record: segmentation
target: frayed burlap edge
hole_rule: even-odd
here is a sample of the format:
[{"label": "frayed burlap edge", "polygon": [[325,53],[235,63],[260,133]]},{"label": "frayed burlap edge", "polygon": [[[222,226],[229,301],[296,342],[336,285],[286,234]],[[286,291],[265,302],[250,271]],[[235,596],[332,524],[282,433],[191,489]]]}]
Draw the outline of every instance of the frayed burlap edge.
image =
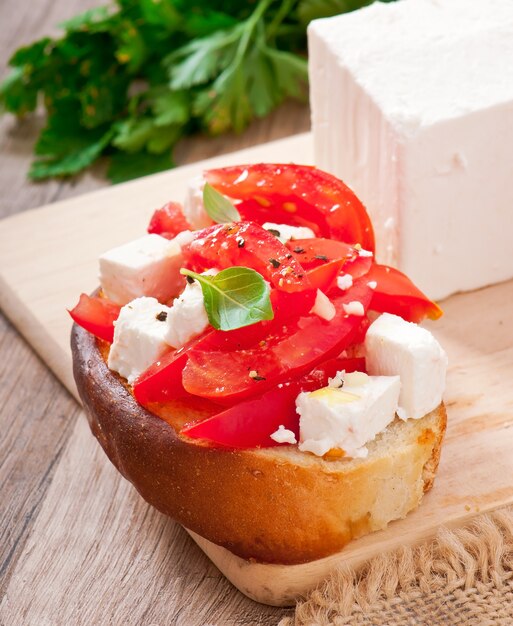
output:
[{"label": "frayed burlap edge", "polygon": [[297,604],[295,616],[282,619],[278,626],[464,626],[513,626],[513,507],[481,516],[470,522],[466,527],[451,531],[444,528],[440,529],[434,541],[418,547],[405,547],[389,554],[380,555],[369,562],[358,572],[335,571],[323,585]]}]

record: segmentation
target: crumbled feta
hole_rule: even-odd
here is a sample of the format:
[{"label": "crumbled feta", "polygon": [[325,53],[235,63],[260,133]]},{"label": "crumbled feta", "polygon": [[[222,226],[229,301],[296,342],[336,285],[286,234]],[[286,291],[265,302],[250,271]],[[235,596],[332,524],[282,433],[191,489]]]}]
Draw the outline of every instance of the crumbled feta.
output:
[{"label": "crumbled feta", "polygon": [[371,257],[373,256],[373,252],[370,251],[362,248],[359,248],[358,253],[360,257]]},{"label": "crumbled feta", "polygon": [[351,274],[343,274],[345,275],[338,276],[336,282],[339,289],[344,291],[352,287],[353,283],[353,278]]},{"label": "crumbled feta", "polygon": [[280,443],[296,444],[297,442],[294,432],[288,429],[286,429],[284,425],[280,425],[278,429],[273,433],[269,437],[275,441],[275,442]]},{"label": "crumbled feta", "polygon": [[136,298],[144,296],[153,297],[162,302],[166,302],[179,292],[183,281],[179,271],[182,264],[183,257],[180,245],[176,241],[167,239],[156,234],[149,234],[111,250],[101,255],[99,260],[100,270],[100,283],[106,297],[123,306]]},{"label": "crumbled feta", "polygon": [[314,304],[310,312],[316,314],[321,318],[325,320],[330,321],[336,315],[336,311],[335,307],[329,298],[322,291],[318,289],[316,294],[316,298]]},{"label": "crumbled feta", "polygon": [[341,449],[346,457],[361,457],[367,454],[365,445],[394,420],[399,398],[400,386],[399,376],[368,376],[363,373],[345,374],[343,388],[326,387],[309,393],[301,392],[296,399],[296,409],[300,416],[300,438],[299,449],[321,456],[333,449]]},{"label": "crumbled feta", "polygon": [[334,377],[329,377],[328,380],[328,387],[334,388],[338,389],[343,387],[344,383],[344,380],[345,370],[337,371]]},{"label": "crumbled feta", "polygon": [[315,234],[309,227],[299,227],[282,224],[278,224],[266,222],[262,225],[265,230],[272,231],[280,241],[284,244],[291,240],[315,238]]},{"label": "crumbled feta", "polygon": [[365,314],[365,311],[362,303],[358,301],[352,301],[342,305],[344,310],[347,315],[362,316]]},{"label": "crumbled feta", "polygon": [[398,414],[402,419],[413,418],[420,418],[436,408],[441,402],[444,389],[448,360],[445,352],[432,334],[416,324],[407,322],[397,316],[386,313],[376,319],[368,329],[365,340],[366,364],[369,373],[377,375],[399,375],[401,380],[401,390]]},{"label": "crumbled feta", "polygon": [[174,300],[167,317],[167,328],[166,341],[175,348],[179,348],[186,344],[189,340],[198,335],[206,329],[208,325],[208,319],[204,304],[203,295],[200,284],[196,281],[192,283],[187,283],[185,288],[181,295]]},{"label": "crumbled feta", "polygon": [[374,289],[376,289],[377,285],[377,282],[375,281],[369,281],[367,284],[369,288]]},{"label": "crumbled feta", "polygon": [[108,356],[108,367],[127,379],[130,384],[145,370],[170,348],[166,341],[167,327],[165,318],[169,316],[170,308],[160,303],[155,298],[147,297],[142,297],[134,300],[122,307],[118,318],[114,324],[114,339]]}]

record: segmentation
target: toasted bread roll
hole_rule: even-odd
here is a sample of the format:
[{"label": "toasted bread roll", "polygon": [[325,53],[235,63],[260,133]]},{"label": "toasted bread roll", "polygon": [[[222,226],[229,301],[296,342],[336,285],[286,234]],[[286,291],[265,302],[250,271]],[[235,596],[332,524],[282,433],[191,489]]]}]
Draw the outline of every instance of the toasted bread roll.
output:
[{"label": "toasted bread roll", "polygon": [[404,517],[420,503],[424,492],[431,488],[438,465],[441,445],[446,425],[446,413],[443,404],[419,420],[395,421],[369,445],[368,458],[328,460],[299,452],[296,446],[241,450],[215,449],[178,435],[182,424],[209,414],[209,407],[191,407],[179,402],[151,407],[159,416],[148,411],[136,402],[123,380],[109,370],[105,362],[107,346],[100,343],[88,332],[75,325],[71,337],[75,380],[93,432],[115,466],[136,488],[145,500],[186,527],[241,557],[269,563],[294,564],[314,560],[339,551],[352,539],[383,528],[391,521]]}]

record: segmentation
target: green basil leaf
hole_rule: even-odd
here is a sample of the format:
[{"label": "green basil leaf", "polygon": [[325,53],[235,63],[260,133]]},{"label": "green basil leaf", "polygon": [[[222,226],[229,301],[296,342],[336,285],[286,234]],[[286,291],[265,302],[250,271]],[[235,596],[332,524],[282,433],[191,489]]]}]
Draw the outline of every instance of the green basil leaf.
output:
[{"label": "green basil leaf", "polygon": [[206,212],[213,221],[217,223],[227,223],[241,220],[240,214],[230,200],[220,193],[208,183],[205,183],[203,193],[203,202]]},{"label": "green basil leaf", "polygon": [[227,331],[250,325],[265,320],[273,319],[274,315],[270,299],[270,288],[268,284],[258,272],[249,268],[237,266],[220,271],[216,276],[199,274],[186,269],[180,269],[183,275],[192,277],[200,284],[203,294],[207,315],[210,323],[215,329]]}]

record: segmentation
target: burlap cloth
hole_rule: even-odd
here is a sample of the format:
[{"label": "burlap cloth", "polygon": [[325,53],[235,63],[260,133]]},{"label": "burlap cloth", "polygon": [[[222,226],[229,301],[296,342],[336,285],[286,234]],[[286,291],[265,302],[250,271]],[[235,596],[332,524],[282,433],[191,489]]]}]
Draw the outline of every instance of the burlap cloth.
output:
[{"label": "burlap cloth", "polygon": [[433,542],[414,548],[404,547],[396,552],[374,558],[359,573],[336,571],[323,586],[298,603],[294,617],[282,619],[278,626],[461,626],[513,626],[513,507],[478,517],[467,526],[453,531],[441,529]]}]

